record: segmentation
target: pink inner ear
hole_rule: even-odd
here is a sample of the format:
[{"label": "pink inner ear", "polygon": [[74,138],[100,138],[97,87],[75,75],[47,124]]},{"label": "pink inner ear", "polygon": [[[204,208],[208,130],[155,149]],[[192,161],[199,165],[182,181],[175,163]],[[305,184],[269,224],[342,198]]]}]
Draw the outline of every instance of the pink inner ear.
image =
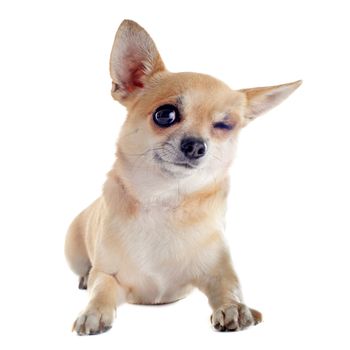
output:
[{"label": "pink inner ear", "polygon": [[132,92],[135,88],[142,88],[145,86],[144,85],[141,80],[143,75],[144,75],[144,68],[142,64],[137,67],[133,69],[129,69],[130,83],[127,88],[128,92]]},{"label": "pink inner ear", "polygon": [[143,66],[142,64],[137,66],[129,63],[127,72],[125,72],[125,76],[123,81],[122,84],[125,90],[129,93],[133,92],[136,88],[143,88],[144,86],[142,79],[145,73],[144,72]]},{"label": "pink inner ear", "polygon": [[142,79],[145,74],[145,68],[142,62],[141,57],[137,57],[135,54],[129,53],[129,55],[123,58],[124,63],[125,65],[124,69],[121,73],[120,77],[125,90],[129,93],[133,92],[137,88],[143,88],[144,86]]}]

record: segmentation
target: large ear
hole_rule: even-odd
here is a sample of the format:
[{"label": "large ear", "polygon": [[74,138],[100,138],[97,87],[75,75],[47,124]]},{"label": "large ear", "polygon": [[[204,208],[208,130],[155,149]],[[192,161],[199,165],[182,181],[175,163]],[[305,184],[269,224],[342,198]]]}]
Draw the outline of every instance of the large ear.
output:
[{"label": "large ear", "polygon": [[110,72],[112,80],[112,93],[113,97],[119,100],[124,100],[138,90],[143,88],[147,81],[154,73],[165,70],[164,65],[157,49],[152,39],[146,31],[134,21],[128,20],[124,20],[119,27],[116,34],[110,58]]},{"label": "large ear", "polygon": [[253,120],[258,116],[266,112],[279,104],[284,100],[301,85],[302,81],[300,80],[298,81],[281,85],[265,87],[261,87],[239,90],[246,94],[247,103],[245,113],[245,118],[248,120]]}]

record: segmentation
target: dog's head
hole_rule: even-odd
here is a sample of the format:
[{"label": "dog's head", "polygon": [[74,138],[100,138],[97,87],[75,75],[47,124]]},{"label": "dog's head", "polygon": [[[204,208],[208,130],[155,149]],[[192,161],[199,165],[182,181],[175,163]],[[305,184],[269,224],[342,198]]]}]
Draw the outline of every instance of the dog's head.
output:
[{"label": "dog's head", "polygon": [[118,143],[118,156],[130,171],[143,173],[143,176],[160,177],[164,180],[196,177],[198,181],[208,181],[214,177],[224,174],[231,163],[234,153],[234,148],[240,129],[253,119],[281,102],[287,97],[300,85],[300,81],[283,85],[234,91],[222,82],[210,76],[194,73],[172,73],[167,71],[152,39],[143,28],[133,21],[125,20],[118,29],[111,54],[110,69],[112,80],[112,96],[127,108],[128,116],[121,132]]}]

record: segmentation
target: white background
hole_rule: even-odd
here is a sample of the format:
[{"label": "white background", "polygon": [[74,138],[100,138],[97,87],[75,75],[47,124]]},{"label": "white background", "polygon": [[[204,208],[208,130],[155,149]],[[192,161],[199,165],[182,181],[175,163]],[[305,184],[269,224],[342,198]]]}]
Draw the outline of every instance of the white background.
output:
[{"label": "white background", "polygon": [[[0,177],[1,220],[0,225],[0,312],[0,348],[101,349],[188,349],[192,348],[277,349],[349,349],[349,234],[350,180],[349,159],[350,147],[349,78],[349,12],[344,1],[159,1],[14,1],[0,3]],[[115,141],[125,114],[124,109],[111,99],[108,62],[115,31],[124,18],[134,19],[147,29],[154,39],[168,68],[173,71],[198,71],[216,76],[235,88],[271,85],[302,79],[304,83],[286,102],[250,125],[242,132],[236,161],[232,169],[232,184],[226,235],[243,288],[247,304],[264,312],[264,323],[245,332],[220,334],[211,330],[209,322],[210,311],[205,297],[198,292],[178,303],[162,307],[121,306],[113,330],[100,336],[79,337],[70,332],[71,324],[88,299],[86,293],[78,290],[76,278],[67,267],[63,254],[63,244],[66,229],[73,217],[99,195],[105,176],[114,159]]]}]

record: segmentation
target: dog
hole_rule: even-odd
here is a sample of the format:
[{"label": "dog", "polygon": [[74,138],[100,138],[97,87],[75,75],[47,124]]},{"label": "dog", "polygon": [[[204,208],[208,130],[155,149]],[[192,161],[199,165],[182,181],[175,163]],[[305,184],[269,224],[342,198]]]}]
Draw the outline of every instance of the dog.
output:
[{"label": "dog", "polygon": [[226,202],[229,189],[228,171],[234,157],[239,131],[258,116],[280,103],[301,85],[301,81],[275,86],[233,90],[221,81],[207,75],[187,72],[172,73],[167,70],[153,40],[141,26],[130,20],[124,20],[118,28],[110,57],[110,72],[112,80],[112,97],[127,108],[127,116],[117,142],[116,160],[106,179],[101,197],[77,216],[70,226],[65,240],[65,254],[71,268],[79,277],[79,288],[88,289],[90,298],[87,306],[74,322],[73,329],[80,335],[98,334],[110,329],[115,318],[117,306],[125,302],[139,304],[165,304],[184,298],[193,288],[197,288],[205,294],[213,311],[211,318],[212,327],[220,331],[239,331],[263,321],[261,313],[246,306],[243,302],[238,278],[232,266],[230,254],[223,237]]}]

